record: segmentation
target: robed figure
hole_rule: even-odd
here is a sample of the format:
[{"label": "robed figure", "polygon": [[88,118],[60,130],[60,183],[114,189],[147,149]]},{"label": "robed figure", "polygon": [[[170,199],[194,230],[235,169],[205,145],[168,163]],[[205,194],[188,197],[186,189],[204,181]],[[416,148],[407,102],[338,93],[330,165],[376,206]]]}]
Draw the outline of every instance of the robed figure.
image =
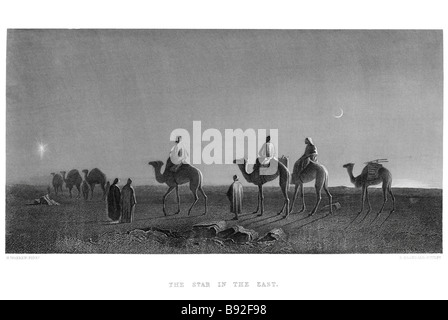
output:
[{"label": "robed figure", "polygon": [[189,155],[187,149],[182,141],[182,137],[178,136],[175,143],[170,152],[170,160],[172,164],[172,166],[168,169],[172,172],[177,172],[183,164],[188,164],[188,157]]},{"label": "robed figure", "polygon": [[120,219],[121,213],[121,193],[120,189],[117,185],[119,181],[118,179],[115,179],[109,189],[108,195],[107,198],[107,207],[108,215],[111,220],[117,223]]},{"label": "robed figure", "polygon": [[317,162],[318,151],[316,146],[313,142],[312,138],[309,137],[305,139],[305,141],[306,147],[303,155],[299,160],[298,162],[299,168],[298,172],[301,172],[306,169],[306,168],[310,163],[311,162]]},{"label": "robed figure", "polygon": [[134,219],[135,206],[137,202],[136,203],[136,198],[134,189],[131,185],[133,180],[129,179],[128,178],[127,184],[123,187],[121,192],[122,206],[122,211],[121,222],[124,223],[132,223]]},{"label": "robed figure", "polygon": [[234,180],[233,184],[229,187],[227,194],[227,196],[230,202],[230,212],[235,214],[235,216],[234,220],[238,220],[238,215],[242,213],[243,190],[243,186],[239,181],[237,176],[234,176]]}]

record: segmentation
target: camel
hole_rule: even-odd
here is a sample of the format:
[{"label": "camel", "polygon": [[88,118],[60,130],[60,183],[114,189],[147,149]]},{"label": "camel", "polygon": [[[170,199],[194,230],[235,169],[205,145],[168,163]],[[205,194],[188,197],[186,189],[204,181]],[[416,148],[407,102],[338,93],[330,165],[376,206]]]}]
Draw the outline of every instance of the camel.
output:
[{"label": "camel", "polygon": [[365,167],[361,174],[357,177],[354,178],[353,171],[355,164],[351,163],[342,166],[347,169],[351,181],[355,186],[357,188],[362,188],[362,207],[356,218],[351,222],[354,222],[361,214],[364,210],[365,200],[367,198],[369,209],[366,215],[363,220],[364,221],[372,209],[368,193],[368,187],[374,185],[378,185],[382,183],[383,195],[384,199],[383,204],[375,219],[374,219],[372,223],[376,220],[383,211],[386,204],[388,200],[387,193],[390,193],[393,203],[393,207],[389,215],[383,224],[387,221],[392,213],[395,212],[395,198],[392,192],[392,175],[389,170],[381,166],[378,172],[377,178],[373,180],[368,180],[368,167]]},{"label": "camel", "polygon": [[298,160],[294,166],[292,177],[292,182],[295,186],[295,191],[290,210],[292,212],[297,198],[299,190],[301,192],[302,204],[302,208],[299,214],[306,211],[305,197],[304,190],[304,184],[311,182],[315,180],[315,189],[317,198],[316,203],[314,208],[311,212],[309,216],[314,215],[318,209],[322,198],[322,189],[324,189],[328,196],[329,200],[329,206],[330,214],[333,214],[332,196],[328,189],[329,177],[328,171],[325,166],[313,161],[309,161],[309,163],[302,172],[300,166],[300,160]]},{"label": "camel", "polygon": [[91,196],[91,200],[93,199],[93,195],[95,186],[97,184],[99,184],[103,191],[102,201],[106,199],[106,183],[107,181],[106,176],[100,169],[96,168],[95,168],[90,171],[86,169],[82,171],[85,175],[85,179],[88,184],[90,187]]},{"label": "camel", "polygon": [[75,185],[78,191],[78,195],[77,198],[80,198],[81,192],[80,187],[82,182],[82,178],[78,170],[74,169],[70,171],[69,171],[66,179],[66,171],[61,171],[62,176],[67,188],[69,189],[70,198],[72,198],[72,190]]},{"label": "camel", "polygon": [[83,171],[84,175],[84,178],[81,185],[81,188],[84,200],[86,200],[87,202],[89,195],[90,191],[90,187],[87,181],[87,175],[88,171],[86,170]]},{"label": "camel", "polygon": [[240,170],[246,181],[255,185],[259,188],[258,196],[257,209],[253,214],[257,214],[260,210],[261,206],[261,213],[257,216],[263,216],[264,212],[264,200],[263,185],[269,182],[273,181],[279,177],[279,185],[283,194],[285,200],[282,208],[278,215],[282,215],[286,207],[286,215],[283,217],[286,218],[289,216],[289,204],[290,202],[288,194],[291,176],[291,175],[288,169],[288,158],[283,157],[278,160],[271,160],[271,166],[275,163],[272,161],[277,161],[278,167],[276,173],[271,175],[260,175],[259,170],[256,170],[249,174],[246,169],[247,165],[246,159],[239,161],[235,160],[234,163],[237,164]]},{"label": "camel", "polygon": [[205,202],[205,216],[207,213],[207,197],[203,189],[203,176],[200,170],[189,164],[183,164],[177,172],[169,171],[173,164],[169,158],[163,174],[161,173],[161,169],[164,164],[162,161],[154,161],[147,163],[154,168],[157,183],[167,184],[169,188],[165,195],[163,197],[163,211],[165,216],[167,216],[166,207],[166,199],[175,189],[177,200],[178,209],[175,215],[180,214],[181,210],[180,205],[179,186],[185,184],[189,183],[190,189],[194,197],[194,201],[187,214],[190,215],[193,208],[197,203],[199,199],[198,195],[198,191],[200,191],[204,198]]},{"label": "camel", "polygon": [[53,176],[52,183],[56,196],[58,195],[58,191],[60,190],[62,194],[63,192],[63,191],[62,187],[64,182],[63,178],[60,174],[52,173],[50,174]]}]

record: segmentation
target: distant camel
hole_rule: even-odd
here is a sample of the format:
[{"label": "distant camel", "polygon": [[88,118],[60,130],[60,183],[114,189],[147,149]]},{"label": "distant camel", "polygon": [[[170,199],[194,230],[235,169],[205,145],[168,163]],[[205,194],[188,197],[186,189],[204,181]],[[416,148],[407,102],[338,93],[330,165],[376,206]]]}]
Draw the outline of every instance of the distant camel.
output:
[{"label": "distant camel", "polygon": [[342,166],[347,169],[351,181],[355,186],[357,188],[362,188],[362,206],[361,210],[358,214],[354,221],[359,217],[364,210],[365,199],[367,198],[369,209],[363,221],[372,210],[368,193],[368,187],[374,185],[382,184],[383,193],[384,201],[382,206],[376,217],[372,223],[376,220],[383,211],[386,203],[388,201],[387,192],[391,195],[393,203],[393,208],[387,218],[383,223],[383,225],[394,211],[395,213],[395,198],[392,192],[391,185],[392,187],[392,175],[389,170],[381,166],[378,171],[377,178],[373,180],[368,180],[369,170],[367,165],[362,172],[358,177],[354,177],[353,171],[355,164],[350,163]]},{"label": "distant camel", "polygon": [[207,197],[203,189],[203,176],[200,170],[189,164],[182,165],[178,172],[171,172],[172,162],[168,158],[166,167],[163,174],[161,173],[161,169],[164,163],[161,161],[155,161],[147,163],[154,168],[157,182],[162,184],[164,183],[168,185],[169,189],[163,197],[163,211],[166,217],[167,216],[166,207],[166,199],[175,189],[177,198],[178,210],[175,214],[180,214],[180,206],[179,185],[181,185],[189,183],[191,192],[193,193],[194,201],[188,212],[188,216],[199,199],[198,195],[198,191],[200,191],[204,198],[205,202],[205,216],[207,213]]},{"label": "distant camel", "polygon": [[315,180],[315,189],[317,198],[316,204],[314,208],[311,212],[309,216],[314,215],[318,209],[319,206],[322,199],[322,189],[324,189],[328,196],[330,207],[329,205],[330,214],[333,214],[332,197],[328,189],[329,177],[328,171],[326,167],[316,162],[310,161],[303,171],[301,170],[300,165],[300,160],[298,160],[294,166],[291,183],[295,185],[295,191],[290,211],[292,212],[297,198],[299,190],[301,192],[302,202],[302,208],[299,213],[305,212],[306,208],[304,190],[304,184],[311,182]]},{"label": "distant camel", "polygon": [[105,200],[106,196],[106,176],[102,171],[97,168],[95,168],[90,171],[86,169],[82,171],[85,175],[85,179],[89,185],[90,187],[91,195],[91,199],[93,199],[93,195],[95,186],[97,184],[99,184],[103,191],[102,201],[103,200]]},{"label": "distant camel", "polygon": [[60,192],[63,193],[63,189],[62,189],[64,181],[62,176],[60,174],[52,173],[50,174],[53,176],[52,183],[56,196],[58,195],[58,191],[62,191]]},{"label": "distant camel", "polygon": [[83,179],[81,187],[82,193],[84,200],[88,200],[89,195],[90,191],[90,187],[87,181],[86,182],[87,176],[88,171],[86,170],[83,171],[84,175],[84,179]]},{"label": "distant camel", "polygon": [[70,171],[69,171],[66,179],[66,173],[65,171],[61,171],[62,176],[67,188],[69,189],[70,198],[72,198],[72,190],[75,185],[78,191],[78,195],[77,198],[80,198],[81,192],[80,187],[82,182],[82,178],[78,170],[74,169]]},{"label": "distant camel", "polygon": [[[277,161],[278,167],[276,173],[271,175],[261,175],[258,169],[249,174],[246,169],[247,163],[245,159],[241,160],[243,163],[239,163],[240,161],[235,160],[234,163],[237,164],[240,170],[246,181],[255,185],[259,188],[258,196],[257,209],[253,214],[259,213],[261,206],[261,213],[257,216],[262,216],[264,213],[264,198],[263,185],[276,179],[279,178],[279,185],[283,194],[284,198],[284,203],[282,209],[277,215],[281,215],[286,209],[286,214],[284,218],[288,217],[290,212],[289,207],[290,200],[288,194],[291,176],[291,175],[287,167],[288,163],[288,158],[282,157]],[[271,166],[276,164],[272,162],[277,160],[271,160]]]}]

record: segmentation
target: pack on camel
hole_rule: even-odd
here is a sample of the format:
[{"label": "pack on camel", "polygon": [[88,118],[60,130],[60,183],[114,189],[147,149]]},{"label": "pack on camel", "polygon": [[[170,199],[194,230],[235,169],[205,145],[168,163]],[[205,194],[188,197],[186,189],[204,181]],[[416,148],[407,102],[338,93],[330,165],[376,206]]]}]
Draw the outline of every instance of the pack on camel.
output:
[{"label": "pack on camel", "polygon": [[364,210],[366,198],[369,208],[367,214],[361,222],[364,221],[372,210],[372,209],[368,192],[368,187],[370,186],[382,184],[383,196],[383,204],[372,223],[376,221],[376,220],[383,211],[388,199],[388,192],[393,200],[393,207],[391,210],[389,215],[383,223],[384,224],[389,218],[392,213],[395,212],[395,198],[392,189],[392,173],[381,164],[388,162],[386,159],[380,159],[374,161],[368,162],[360,175],[356,177],[353,176],[354,163],[350,163],[343,166],[347,171],[351,181],[356,188],[362,188],[362,204],[361,209],[356,218],[351,222],[353,223],[361,214]]}]

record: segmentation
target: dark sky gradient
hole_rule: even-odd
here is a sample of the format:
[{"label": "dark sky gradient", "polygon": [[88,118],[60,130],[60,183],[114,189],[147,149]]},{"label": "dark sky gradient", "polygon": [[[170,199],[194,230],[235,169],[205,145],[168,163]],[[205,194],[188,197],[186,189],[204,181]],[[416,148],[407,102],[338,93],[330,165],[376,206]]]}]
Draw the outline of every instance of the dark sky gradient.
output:
[{"label": "dark sky gradient", "polygon": [[[170,133],[177,128],[192,130],[193,121],[200,120],[203,128],[230,129],[279,129],[279,153],[287,155],[295,162],[304,151],[304,137],[312,136],[319,150],[319,159],[330,171],[330,185],[349,185],[348,177],[342,165],[348,162],[356,162],[355,173],[359,173],[365,161],[386,157],[395,180],[394,186],[442,188],[443,76],[442,31],[269,31],[83,30],[10,30],[8,34],[6,143],[7,183],[28,181],[30,177],[45,176],[54,171],[99,167],[110,177],[133,178],[136,184],[155,184],[154,174],[147,164],[151,160],[166,160],[172,144],[169,140]],[[198,165],[205,175],[205,184],[227,184],[238,170],[234,165]],[[37,144],[40,140],[49,146],[43,160],[37,153]],[[341,119],[333,118],[343,107],[345,114]]]}]

